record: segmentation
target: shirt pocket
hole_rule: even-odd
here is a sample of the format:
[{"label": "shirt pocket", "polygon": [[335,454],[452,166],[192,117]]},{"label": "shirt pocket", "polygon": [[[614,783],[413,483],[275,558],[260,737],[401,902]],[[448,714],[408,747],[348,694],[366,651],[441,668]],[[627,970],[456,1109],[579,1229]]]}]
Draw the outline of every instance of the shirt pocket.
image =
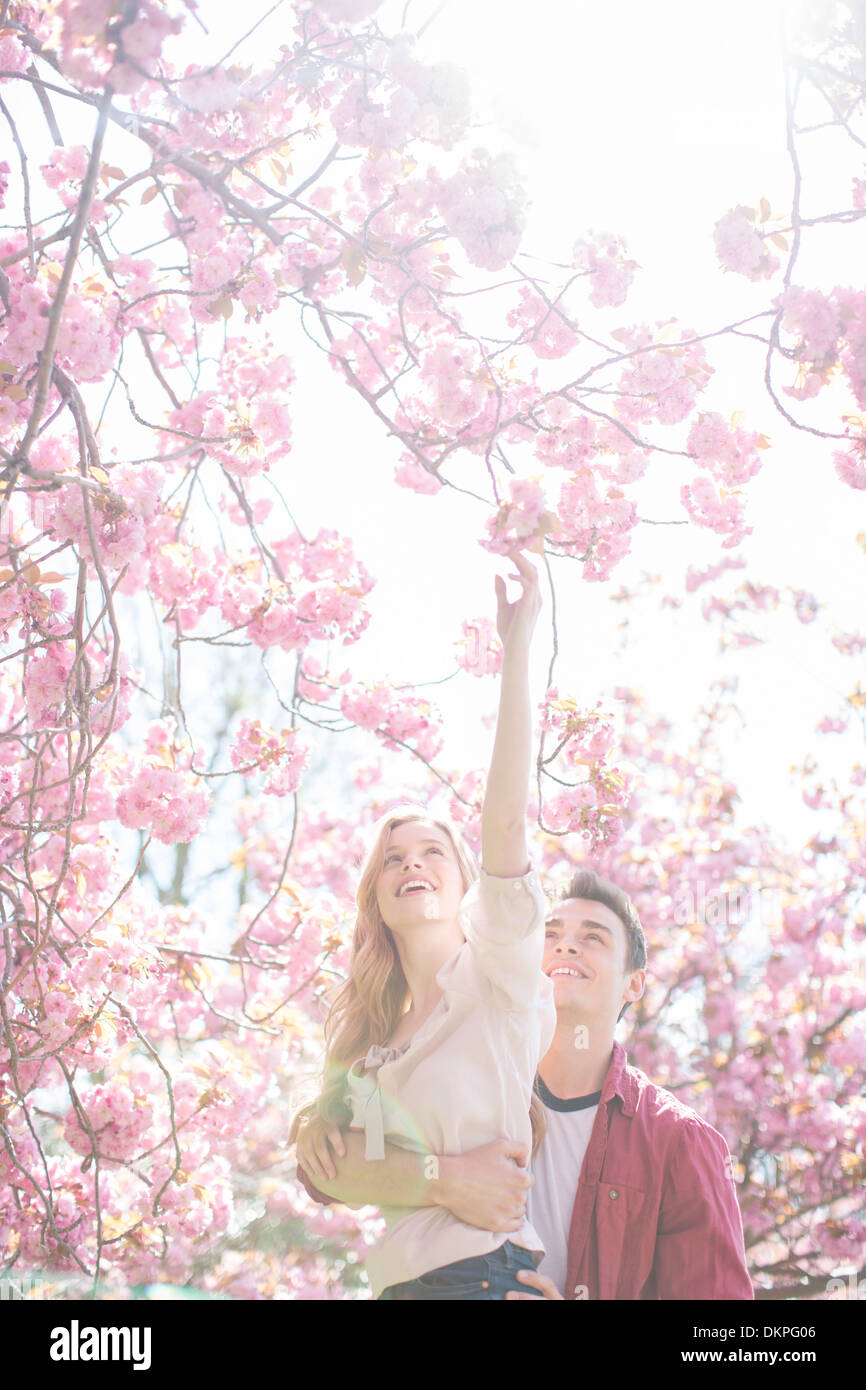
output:
[{"label": "shirt pocket", "polygon": [[641,1190],[615,1183],[598,1182],[596,1208],[597,1253],[599,1284],[599,1298],[606,1300],[636,1299],[650,1271],[644,1271],[645,1255],[643,1248],[645,1242],[640,1219],[646,1193]]}]

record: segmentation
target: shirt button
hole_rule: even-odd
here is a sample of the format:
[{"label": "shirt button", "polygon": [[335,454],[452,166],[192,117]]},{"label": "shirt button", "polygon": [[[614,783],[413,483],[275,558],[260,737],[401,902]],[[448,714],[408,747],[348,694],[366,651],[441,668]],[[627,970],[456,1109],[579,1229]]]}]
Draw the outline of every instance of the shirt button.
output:
[{"label": "shirt button", "polygon": [[612,1188],[609,1193],[609,1199],[613,1200],[617,1199],[619,1195],[618,1190]]}]

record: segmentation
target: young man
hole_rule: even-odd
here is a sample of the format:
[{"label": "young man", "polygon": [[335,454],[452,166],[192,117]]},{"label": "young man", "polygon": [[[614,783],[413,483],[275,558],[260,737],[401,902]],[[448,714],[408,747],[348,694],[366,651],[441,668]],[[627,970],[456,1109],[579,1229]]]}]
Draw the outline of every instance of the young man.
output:
[{"label": "young man", "polygon": [[310,1126],[298,1137],[299,1176],[314,1197],[360,1205],[386,1200],[404,1205],[442,1205],[468,1224],[505,1232],[519,1228],[528,1194],[528,1215],[547,1252],[538,1272],[521,1274],[528,1292],[507,1297],[593,1300],[684,1299],[729,1300],[752,1298],[730,1157],[724,1139],[694,1111],[628,1065],[623,1048],[613,1038],[618,1017],[643,994],[646,958],[644,935],[634,908],[626,894],[587,869],[576,874],[548,916],[543,971],[553,980],[557,1017],[556,1037],[540,1064],[536,1088],[545,1108],[548,1129],[533,1162],[534,1180],[527,1175],[525,1149],[503,1140],[459,1156],[426,1156],[390,1148],[384,1161],[367,1163],[356,1135]]}]

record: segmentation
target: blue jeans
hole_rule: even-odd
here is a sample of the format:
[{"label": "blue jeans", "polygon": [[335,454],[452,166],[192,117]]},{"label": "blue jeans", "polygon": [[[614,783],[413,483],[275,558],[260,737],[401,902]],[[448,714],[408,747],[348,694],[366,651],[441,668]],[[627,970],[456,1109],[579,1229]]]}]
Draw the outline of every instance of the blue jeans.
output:
[{"label": "blue jeans", "polygon": [[471,1301],[504,1301],[506,1292],[515,1290],[541,1297],[536,1291],[521,1283],[516,1276],[519,1269],[534,1270],[535,1264],[532,1254],[524,1248],[507,1241],[489,1255],[469,1258],[432,1270],[413,1280],[390,1286],[379,1295],[379,1301],[452,1300]]}]

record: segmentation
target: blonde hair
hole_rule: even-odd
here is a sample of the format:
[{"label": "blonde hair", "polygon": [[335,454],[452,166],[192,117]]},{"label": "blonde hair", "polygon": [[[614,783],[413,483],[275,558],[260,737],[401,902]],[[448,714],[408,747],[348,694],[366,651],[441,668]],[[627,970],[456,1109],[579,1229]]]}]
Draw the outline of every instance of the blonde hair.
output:
[{"label": "blonde hair", "polygon": [[[326,1051],[322,1089],[318,1101],[297,1113],[291,1127],[290,1140],[295,1137],[301,1119],[315,1115],[328,1125],[344,1126],[350,1118],[346,1098],[346,1074],[354,1062],[366,1053],[371,1045],[387,1043],[406,1009],[409,997],[408,986],[393,935],[382,919],[377,899],[377,883],[384,864],[386,843],[391,832],[403,824],[422,821],[436,827],[445,833],[454,851],[463,882],[464,894],[479,875],[474,856],[458,830],[449,820],[432,815],[419,805],[405,805],[387,812],[374,826],[371,845],[362,866],[356,897],[357,912],[352,940],[352,955],[348,977],[334,996],[324,1028]],[[530,1111],[533,1128],[533,1154],[544,1132],[543,1108],[533,1093]]]}]

